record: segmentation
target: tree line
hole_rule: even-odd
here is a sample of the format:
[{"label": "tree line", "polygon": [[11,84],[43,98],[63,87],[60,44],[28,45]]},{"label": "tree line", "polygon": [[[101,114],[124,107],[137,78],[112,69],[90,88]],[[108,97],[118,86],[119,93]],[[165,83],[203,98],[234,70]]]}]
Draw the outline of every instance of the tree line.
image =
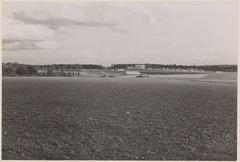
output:
[{"label": "tree line", "polygon": [[[172,69],[182,69],[186,70],[190,69],[199,70],[210,71],[214,72],[218,71],[227,72],[236,72],[237,70],[237,65],[185,65],[167,64],[142,64],[140,65],[145,65],[145,68],[148,69],[161,69],[165,68]],[[112,64],[111,67],[111,69],[127,69],[129,67],[133,67],[138,64]]]},{"label": "tree line", "polygon": [[[54,70],[66,72],[64,71],[67,71],[75,70],[79,71],[82,69],[101,69],[105,68],[101,65],[93,64],[61,64],[43,65],[31,65],[15,63],[2,63],[2,75],[5,76],[37,76],[42,75],[37,71],[41,70],[46,71],[46,76],[53,76],[53,72]],[[64,75],[66,74],[67,75],[65,72]]]},{"label": "tree line", "polygon": [[[93,64],[62,64],[42,65],[31,65],[15,63],[2,63],[2,75],[5,76],[39,76],[39,70],[43,70],[47,71],[45,75],[48,76],[54,76],[53,71],[61,71],[65,74],[60,76],[67,76],[69,75],[63,72],[70,71],[81,71],[81,69],[107,69],[111,70],[122,69],[126,69],[129,67],[133,67],[138,64],[113,64],[109,67],[105,67],[101,65]],[[230,72],[236,72],[237,70],[237,65],[204,65],[200,66],[194,65],[186,65],[166,64],[168,65],[160,64],[144,64],[146,69],[161,69],[165,68],[172,69],[182,69],[186,70],[190,69],[199,70],[210,71],[217,72],[215,71]]]}]

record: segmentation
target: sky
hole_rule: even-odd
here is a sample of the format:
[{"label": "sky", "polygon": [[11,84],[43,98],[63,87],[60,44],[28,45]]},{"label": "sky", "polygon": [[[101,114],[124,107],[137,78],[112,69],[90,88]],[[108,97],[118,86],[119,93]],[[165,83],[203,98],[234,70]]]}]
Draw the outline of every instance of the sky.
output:
[{"label": "sky", "polygon": [[198,65],[217,64],[237,64],[238,54],[238,6],[237,1],[154,1],[150,2],[144,1],[133,2],[135,1],[102,2],[96,1],[88,2],[84,1],[58,2],[52,2],[3,2],[2,9],[2,23],[3,41],[2,58],[3,62],[15,62],[29,64],[58,64],[62,63],[71,64],[98,64],[107,65],[119,63],[144,63]]}]

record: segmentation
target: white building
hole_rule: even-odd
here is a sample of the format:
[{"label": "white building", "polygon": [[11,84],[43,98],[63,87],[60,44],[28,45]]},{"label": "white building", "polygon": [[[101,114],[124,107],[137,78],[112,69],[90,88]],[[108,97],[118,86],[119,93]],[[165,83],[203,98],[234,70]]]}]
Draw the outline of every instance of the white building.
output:
[{"label": "white building", "polygon": [[143,64],[137,64],[139,65],[135,65],[135,69],[145,69],[145,65]]},{"label": "white building", "polygon": [[119,69],[116,71],[120,72],[124,72],[126,70],[124,69]]},{"label": "white building", "polygon": [[138,71],[126,71],[126,75],[139,75],[142,74]]},{"label": "white building", "polygon": [[135,65],[126,67],[128,68],[126,69],[133,70],[140,70],[145,69],[145,65],[143,64],[137,64]]}]

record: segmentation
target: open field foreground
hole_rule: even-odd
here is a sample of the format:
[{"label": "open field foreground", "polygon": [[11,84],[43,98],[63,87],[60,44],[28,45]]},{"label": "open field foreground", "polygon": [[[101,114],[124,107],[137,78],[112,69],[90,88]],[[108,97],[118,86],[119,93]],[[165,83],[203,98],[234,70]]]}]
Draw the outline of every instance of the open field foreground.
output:
[{"label": "open field foreground", "polygon": [[[237,96],[237,82],[207,82],[207,75],[203,81],[185,79],[141,78],[59,78],[15,77],[3,78],[2,137],[2,153],[3,159],[53,159],[58,160],[62,159],[95,160],[103,159],[108,160],[144,160],[236,160]],[[217,76],[212,79],[218,80]]]}]

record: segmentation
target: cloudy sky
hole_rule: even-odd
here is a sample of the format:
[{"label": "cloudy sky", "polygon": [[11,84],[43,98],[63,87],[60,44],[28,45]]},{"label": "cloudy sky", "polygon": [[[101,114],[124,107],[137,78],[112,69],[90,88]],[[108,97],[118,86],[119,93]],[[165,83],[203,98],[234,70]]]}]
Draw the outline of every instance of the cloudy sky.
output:
[{"label": "cloudy sky", "polygon": [[2,54],[3,62],[15,62],[31,64],[73,63],[90,63],[108,65],[114,63],[150,63],[173,64],[194,64],[198,65],[207,64],[237,64],[238,43],[237,40],[238,36],[237,25],[237,1],[206,1],[200,2],[192,1],[178,2],[176,1],[168,2],[159,1],[151,2],[78,2],[4,2],[2,7],[3,11],[3,49]]}]

